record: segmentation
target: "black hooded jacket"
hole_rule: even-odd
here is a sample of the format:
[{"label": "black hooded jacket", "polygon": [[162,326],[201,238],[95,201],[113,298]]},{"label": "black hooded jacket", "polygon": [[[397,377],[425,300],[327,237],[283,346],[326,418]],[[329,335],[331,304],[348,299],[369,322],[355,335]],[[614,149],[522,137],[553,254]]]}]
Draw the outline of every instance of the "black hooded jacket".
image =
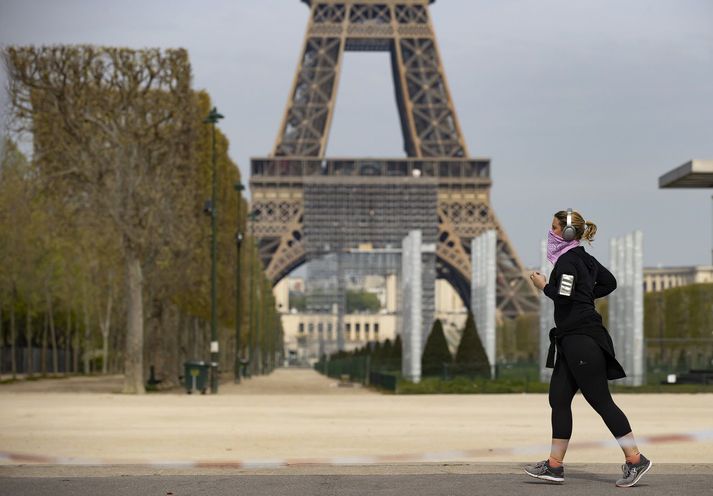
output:
[{"label": "black hooded jacket", "polygon": [[568,335],[577,334],[585,334],[591,336],[607,354],[607,379],[614,379],[626,377],[623,368],[616,359],[613,345],[609,332],[603,327],[601,315],[595,309],[594,300],[609,295],[616,287],[616,280],[613,275],[581,246],[568,251],[560,256],[556,262],[543,292],[554,301],[554,317],[556,327],[550,331],[550,346],[546,367],[554,367],[554,358],[555,347],[558,341]]}]

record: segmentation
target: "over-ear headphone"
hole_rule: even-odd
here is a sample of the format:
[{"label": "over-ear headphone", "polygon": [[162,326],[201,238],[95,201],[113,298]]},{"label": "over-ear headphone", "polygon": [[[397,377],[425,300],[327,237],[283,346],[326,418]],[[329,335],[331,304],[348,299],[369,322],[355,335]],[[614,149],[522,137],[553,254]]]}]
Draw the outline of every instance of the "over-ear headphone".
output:
[{"label": "over-ear headphone", "polygon": [[562,238],[566,241],[571,241],[575,239],[576,235],[576,230],[572,223],[572,209],[568,207],[567,212],[567,222],[566,226],[562,230]]}]

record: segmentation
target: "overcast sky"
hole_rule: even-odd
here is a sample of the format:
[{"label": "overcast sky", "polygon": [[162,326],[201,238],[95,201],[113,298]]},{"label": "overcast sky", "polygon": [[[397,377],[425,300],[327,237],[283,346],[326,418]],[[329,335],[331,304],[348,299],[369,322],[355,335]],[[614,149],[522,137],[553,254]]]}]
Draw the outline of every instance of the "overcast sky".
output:
[{"label": "overcast sky", "polygon": [[[492,159],[492,205],[525,265],[539,264],[539,241],[544,237],[553,212],[571,206],[599,225],[599,236],[591,252],[608,264],[608,239],[640,228],[644,234],[644,256],[646,266],[711,264],[713,213],[711,190],[658,190],[658,176],[692,158],[713,159],[713,0],[438,0],[430,7],[453,100],[471,155]],[[220,125],[231,141],[230,152],[247,178],[250,156],[266,156],[272,149],[302,46],[309,9],[298,0],[122,0],[0,0],[0,44],[88,43],[134,47],[184,47],[189,50],[196,88],[206,89],[225,118]],[[345,56],[328,151],[331,156],[404,156],[387,53],[351,53]]]}]

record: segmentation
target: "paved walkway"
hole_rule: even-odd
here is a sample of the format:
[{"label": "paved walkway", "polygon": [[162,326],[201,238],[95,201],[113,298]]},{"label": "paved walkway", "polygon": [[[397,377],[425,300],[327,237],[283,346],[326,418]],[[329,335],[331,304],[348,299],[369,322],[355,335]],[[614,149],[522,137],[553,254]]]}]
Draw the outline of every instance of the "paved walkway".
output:
[{"label": "paved walkway", "polygon": [[[123,383],[123,375],[99,375],[85,376],[80,375],[76,376],[62,376],[43,378],[36,377],[30,380],[25,380],[23,376],[18,381],[2,384],[0,384],[0,395],[8,393],[117,393],[121,392]],[[10,376],[6,375],[2,379],[10,379]]]},{"label": "paved walkway", "polygon": [[[339,387],[339,381],[328,378],[309,368],[280,368],[268,375],[259,375],[242,379],[241,384],[235,384],[231,374],[224,374],[219,387],[219,395],[249,394],[268,395],[283,394],[287,395],[302,394],[328,395],[339,394],[380,394],[358,384],[350,383],[345,387]],[[4,393],[120,393],[123,385],[123,375],[100,375],[80,376],[62,376],[43,378],[37,377],[31,380],[20,380],[10,383],[0,384],[0,396]],[[175,388],[159,394],[186,394],[183,388]]]},{"label": "paved walkway", "polygon": [[[523,463],[544,457],[544,450],[505,453],[491,450],[548,444],[550,411],[546,394],[474,395],[420,395],[406,396],[381,394],[361,387],[345,388],[309,369],[279,369],[269,376],[249,379],[239,385],[224,383],[218,395],[189,395],[179,392],[133,396],[100,392],[66,392],[68,385],[79,386],[83,378],[61,379],[0,386],[0,450],[40,455],[137,461],[168,460],[215,460],[227,462],[272,458],[290,459],[392,455],[479,449],[484,455],[462,461]],[[641,437],[712,429],[713,394],[617,394],[614,401],[627,413],[637,435]],[[621,453],[617,446],[592,449],[576,448],[576,442],[611,440],[611,434],[580,394],[573,400],[574,426],[573,446],[567,456],[568,463],[620,463]],[[713,463],[713,442],[642,445],[643,452],[658,464],[672,462]],[[95,380],[90,389],[100,387],[101,378]]]},{"label": "paved walkway", "polygon": [[278,368],[269,375],[257,376],[242,380],[240,384],[236,384],[231,380],[222,382],[218,393],[222,395],[348,395],[363,395],[382,396],[379,392],[363,387],[357,383],[349,383],[344,387],[340,386],[339,381],[324,376],[309,368]]},{"label": "paved walkway", "polygon": [[[8,477],[0,466],[0,496],[94,496],[98,494],[117,496],[153,495],[186,496],[190,495],[231,496],[271,496],[275,495],[346,496],[378,495],[383,496],[430,496],[434,495],[463,496],[481,495],[518,496],[525,494],[536,496],[557,494],[571,496],[609,495],[618,490],[613,484],[619,474],[618,467],[611,465],[567,465],[564,485],[554,485],[535,480],[522,473],[519,467],[490,464],[476,465],[385,467],[371,471],[356,466],[351,473],[292,473],[288,472],[256,474],[221,473],[194,475],[179,475],[168,473],[155,473],[147,475],[114,475],[103,473],[90,475],[50,477]],[[713,485],[713,465],[684,465],[665,464],[654,466],[633,490],[648,496],[675,496],[711,494]]]}]

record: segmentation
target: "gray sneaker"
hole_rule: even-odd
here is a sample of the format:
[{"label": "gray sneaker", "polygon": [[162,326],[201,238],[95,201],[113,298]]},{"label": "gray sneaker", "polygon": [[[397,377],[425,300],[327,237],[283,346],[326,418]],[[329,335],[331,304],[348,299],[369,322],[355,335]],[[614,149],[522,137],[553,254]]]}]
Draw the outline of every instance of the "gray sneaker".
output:
[{"label": "gray sneaker", "polygon": [[528,465],[524,468],[525,472],[532,477],[552,482],[559,483],[564,483],[564,466],[556,467],[550,467],[548,460],[543,460],[545,461],[538,462],[532,465]]},{"label": "gray sneaker", "polygon": [[641,478],[652,466],[652,462],[646,458],[643,454],[641,454],[639,464],[634,464],[626,463],[622,465],[623,474],[623,478],[616,481],[616,487],[630,487],[635,485]]}]

